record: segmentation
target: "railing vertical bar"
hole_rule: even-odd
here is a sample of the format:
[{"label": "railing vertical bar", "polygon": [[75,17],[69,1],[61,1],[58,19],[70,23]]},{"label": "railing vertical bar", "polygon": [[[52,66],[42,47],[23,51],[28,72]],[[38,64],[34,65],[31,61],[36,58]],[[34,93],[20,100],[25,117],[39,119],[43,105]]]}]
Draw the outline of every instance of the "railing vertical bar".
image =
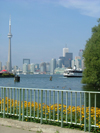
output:
[{"label": "railing vertical bar", "polygon": [[12,87],[10,90],[10,115],[11,113],[11,109],[12,97]]},{"label": "railing vertical bar", "polygon": [[13,116],[15,113],[15,89],[14,87],[13,94]]},{"label": "railing vertical bar", "polygon": [[82,93],[80,91],[80,126],[82,122],[81,121],[81,115],[82,103]]},{"label": "railing vertical bar", "polygon": [[9,102],[9,88],[7,88],[7,114],[8,114]]},{"label": "railing vertical bar", "polygon": [[63,91],[61,91],[61,127],[63,127]]},{"label": "railing vertical bar", "polygon": [[95,127],[96,125],[96,92],[95,95],[95,102],[94,100],[95,106]]},{"label": "railing vertical bar", "polygon": [[49,91],[49,121],[51,118],[51,91]]},{"label": "railing vertical bar", "polygon": [[24,121],[24,101],[25,93],[25,89],[23,89],[23,102],[22,115],[22,121]]},{"label": "railing vertical bar", "polygon": [[4,99],[3,110],[3,118],[5,118],[5,100],[6,92],[6,88],[4,88],[4,97],[3,95]]},{"label": "railing vertical bar", "polygon": [[53,91],[53,120],[55,120],[55,91]]},{"label": "railing vertical bar", "polygon": [[47,90],[45,90],[45,117],[47,120]]},{"label": "railing vertical bar", "polygon": [[72,91],[71,93],[71,104],[70,102],[71,106],[71,119],[70,117],[71,120],[71,124],[72,122]]},{"label": "railing vertical bar", "polygon": [[43,113],[43,90],[41,90],[41,123],[42,125]]},{"label": "railing vertical bar", "polygon": [[27,90],[27,113],[26,111],[27,114],[26,114],[28,118],[28,89]]},{"label": "railing vertical bar", "polygon": [[18,116],[18,88],[17,91],[17,108],[16,113]]},{"label": "railing vertical bar", "polygon": [[91,129],[91,93],[89,93],[89,133]]},{"label": "railing vertical bar", "polygon": [[77,109],[77,92],[75,92],[75,123],[77,123],[77,111],[76,113]]},{"label": "railing vertical bar", "polygon": [[32,107],[32,90],[30,90],[30,118],[32,114],[31,115],[32,109],[31,111]]},{"label": "railing vertical bar", "polygon": [[19,122],[21,119],[21,88],[19,91]]},{"label": "railing vertical bar", "polygon": [[38,107],[37,112],[38,110],[37,114],[38,119],[39,117],[39,89],[38,91]]},{"label": "railing vertical bar", "polygon": [[34,91],[34,119],[35,117],[35,89]]},{"label": "railing vertical bar", "polygon": [[3,104],[2,100],[3,98],[3,88],[1,88],[1,112],[2,114]]},{"label": "railing vertical bar", "polygon": [[67,121],[68,117],[68,113],[67,115],[68,111],[67,112],[68,104],[68,92],[66,92],[66,124],[68,120]]},{"label": "railing vertical bar", "polygon": [[84,131],[86,131],[86,93],[84,91]]},{"label": "railing vertical bar", "polygon": [[57,93],[57,119],[59,123],[59,90]]}]

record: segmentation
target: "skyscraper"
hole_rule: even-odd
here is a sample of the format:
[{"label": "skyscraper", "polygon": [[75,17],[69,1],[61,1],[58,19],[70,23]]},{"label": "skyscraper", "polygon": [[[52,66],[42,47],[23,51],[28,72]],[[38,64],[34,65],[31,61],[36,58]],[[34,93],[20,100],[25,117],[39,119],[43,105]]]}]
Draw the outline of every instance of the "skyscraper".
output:
[{"label": "skyscraper", "polygon": [[12,36],[11,31],[11,17],[9,20],[9,33],[8,34],[9,42],[8,55],[7,70],[10,72],[12,71],[11,56],[11,40]]},{"label": "skyscraper", "polygon": [[63,48],[63,57],[67,56],[64,54],[68,53],[69,49],[67,48]]},{"label": "skyscraper", "polygon": [[50,63],[50,73],[53,74],[54,74],[54,71],[56,67],[56,59],[52,59]]},{"label": "skyscraper", "polygon": [[26,62],[27,65],[30,64],[30,59],[23,59],[23,64],[25,64]]}]

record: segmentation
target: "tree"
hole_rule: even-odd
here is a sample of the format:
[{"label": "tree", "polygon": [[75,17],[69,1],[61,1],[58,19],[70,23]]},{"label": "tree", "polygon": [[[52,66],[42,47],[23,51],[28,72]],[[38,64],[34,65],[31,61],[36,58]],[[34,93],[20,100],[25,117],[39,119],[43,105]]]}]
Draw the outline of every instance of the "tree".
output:
[{"label": "tree", "polygon": [[85,68],[83,72],[82,83],[89,84],[91,84],[95,86],[100,86],[100,19],[98,19],[98,26],[93,27],[92,30],[92,34],[91,38],[87,41],[84,52],[83,51],[84,64]]}]

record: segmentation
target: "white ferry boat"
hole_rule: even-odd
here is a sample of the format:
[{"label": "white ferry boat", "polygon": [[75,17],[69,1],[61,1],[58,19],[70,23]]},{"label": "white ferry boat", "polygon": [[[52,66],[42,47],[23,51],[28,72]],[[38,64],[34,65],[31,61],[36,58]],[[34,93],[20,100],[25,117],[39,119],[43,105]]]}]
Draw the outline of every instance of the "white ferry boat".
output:
[{"label": "white ferry boat", "polygon": [[67,69],[65,70],[63,75],[65,76],[63,77],[82,77],[82,71],[83,73],[82,69],[76,69],[76,67],[75,65],[73,69]]}]

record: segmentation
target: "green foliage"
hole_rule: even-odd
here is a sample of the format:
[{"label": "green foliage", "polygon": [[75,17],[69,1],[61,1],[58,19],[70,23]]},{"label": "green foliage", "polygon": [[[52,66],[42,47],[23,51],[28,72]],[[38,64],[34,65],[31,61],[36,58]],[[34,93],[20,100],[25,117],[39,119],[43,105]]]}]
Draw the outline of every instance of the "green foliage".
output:
[{"label": "green foliage", "polygon": [[82,83],[89,84],[91,84],[95,86],[100,86],[100,19],[98,19],[98,26],[93,27],[92,30],[92,34],[91,38],[87,41],[84,52],[83,51],[84,64],[85,68],[83,74]]}]

